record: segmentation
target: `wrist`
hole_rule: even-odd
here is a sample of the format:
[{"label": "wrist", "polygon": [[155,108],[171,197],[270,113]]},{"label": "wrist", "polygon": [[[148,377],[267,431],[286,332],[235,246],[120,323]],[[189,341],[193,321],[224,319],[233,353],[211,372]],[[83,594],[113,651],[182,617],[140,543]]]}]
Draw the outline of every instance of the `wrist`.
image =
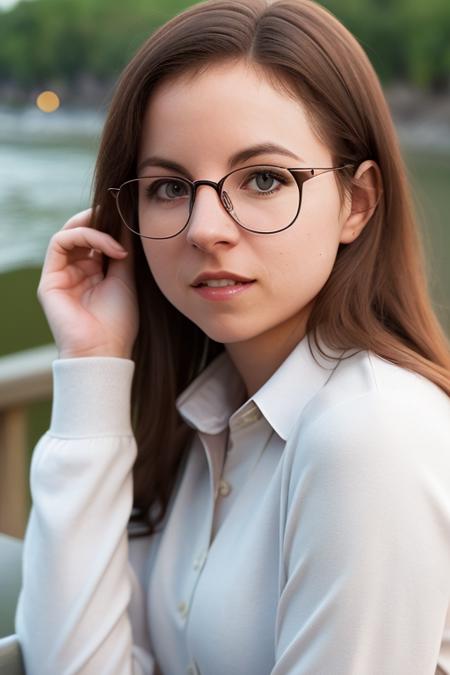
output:
[{"label": "wrist", "polygon": [[107,346],[102,347],[95,347],[88,349],[66,349],[62,348],[58,350],[58,359],[67,359],[82,358],[95,357],[131,359],[131,349],[127,350],[119,347]]}]

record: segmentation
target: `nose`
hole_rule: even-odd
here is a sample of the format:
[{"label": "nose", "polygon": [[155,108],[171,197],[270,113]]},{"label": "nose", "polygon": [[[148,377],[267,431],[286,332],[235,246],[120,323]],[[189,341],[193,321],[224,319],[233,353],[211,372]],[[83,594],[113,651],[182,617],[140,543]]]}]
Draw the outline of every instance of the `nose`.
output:
[{"label": "nose", "polygon": [[209,250],[218,245],[223,245],[234,246],[238,241],[240,236],[239,225],[233,220],[220,200],[218,193],[211,187],[207,185],[202,185],[197,188],[195,200],[188,225],[186,237],[188,242],[195,247],[205,250]]}]

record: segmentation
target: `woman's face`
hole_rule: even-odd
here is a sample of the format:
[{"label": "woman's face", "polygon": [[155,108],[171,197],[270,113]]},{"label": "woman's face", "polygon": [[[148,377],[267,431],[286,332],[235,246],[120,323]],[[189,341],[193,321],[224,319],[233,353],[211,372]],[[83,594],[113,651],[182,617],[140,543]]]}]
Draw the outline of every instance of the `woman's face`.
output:
[{"label": "woman's face", "polygon": [[[348,210],[341,206],[334,172],[328,172],[304,183],[301,210],[292,226],[276,234],[256,234],[241,228],[223,207],[215,190],[207,185],[199,186],[189,225],[176,237],[164,240],[141,239],[152,274],[161,291],[174,306],[202,329],[210,338],[225,344],[254,340],[264,334],[264,344],[274,344],[288,339],[294,334],[298,340],[304,335],[306,321],[317,295],[330,275],[343,234],[343,225]],[[301,104],[275,90],[265,78],[243,63],[214,65],[191,81],[179,79],[161,84],[150,99],[145,116],[137,165],[154,156],[183,165],[186,175],[157,165],[138,169],[138,176],[153,174],[207,179],[217,182],[230,171],[229,162],[231,155],[257,144],[278,144],[295,156],[287,156],[277,151],[254,155],[234,168],[266,163],[287,167],[333,167],[330,151],[312,132]],[[255,281],[225,298],[215,299],[193,286],[195,279],[204,272],[218,272],[218,278],[229,278],[229,272]]]}]

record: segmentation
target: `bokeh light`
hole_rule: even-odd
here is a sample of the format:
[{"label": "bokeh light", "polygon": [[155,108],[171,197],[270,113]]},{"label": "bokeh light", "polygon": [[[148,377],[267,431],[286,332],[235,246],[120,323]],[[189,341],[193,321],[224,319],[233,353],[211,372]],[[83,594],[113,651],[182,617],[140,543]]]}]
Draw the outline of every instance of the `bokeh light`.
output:
[{"label": "bokeh light", "polygon": [[38,96],[36,100],[36,104],[39,109],[44,112],[49,113],[56,111],[60,105],[60,100],[58,96],[55,92],[51,91],[42,91]]}]

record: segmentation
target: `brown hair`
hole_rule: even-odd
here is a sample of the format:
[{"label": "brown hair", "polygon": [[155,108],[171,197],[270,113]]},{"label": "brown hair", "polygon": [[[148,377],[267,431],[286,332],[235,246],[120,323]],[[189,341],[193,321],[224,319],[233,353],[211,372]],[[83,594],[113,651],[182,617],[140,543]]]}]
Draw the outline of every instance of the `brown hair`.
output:
[{"label": "brown hair", "polygon": [[[152,34],[123,72],[115,92],[104,129],[96,167],[94,205],[99,205],[94,226],[119,238],[120,222],[107,189],[136,176],[136,161],[144,111],[156,84],[169,78],[193,74],[215,62],[243,59],[263,69],[273,85],[303,101],[315,130],[331,150],[336,165],[374,160],[381,170],[383,191],[375,212],[359,236],[350,244],[340,244],[331,275],[317,296],[306,329],[317,345],[317,331],[331,349],[369,349],[387,360],[426,377],[450,395],[450,346],[433,310],[426,279],[424,251],[413,212],[406,172],[391,117],[377,76],[360,44],[332,14],[311,0],[209,0],[193,6],[170,20]],[[134,237],[135,271],[141,324],[132,355],[136,365],[132,391],[133,422],[138,449],[134,470],[134,512],[130,519],[144,521],[148,527],[144,533],[153,533],[162,520],[194,432],[180,418],[174,403],[177,396],[224,347],[208,338],[203,331],[171,305],[156,285],[145,258],[139,237]],[[337,171],[336,176],[341,196],[352,186],[353,176]]]}]

